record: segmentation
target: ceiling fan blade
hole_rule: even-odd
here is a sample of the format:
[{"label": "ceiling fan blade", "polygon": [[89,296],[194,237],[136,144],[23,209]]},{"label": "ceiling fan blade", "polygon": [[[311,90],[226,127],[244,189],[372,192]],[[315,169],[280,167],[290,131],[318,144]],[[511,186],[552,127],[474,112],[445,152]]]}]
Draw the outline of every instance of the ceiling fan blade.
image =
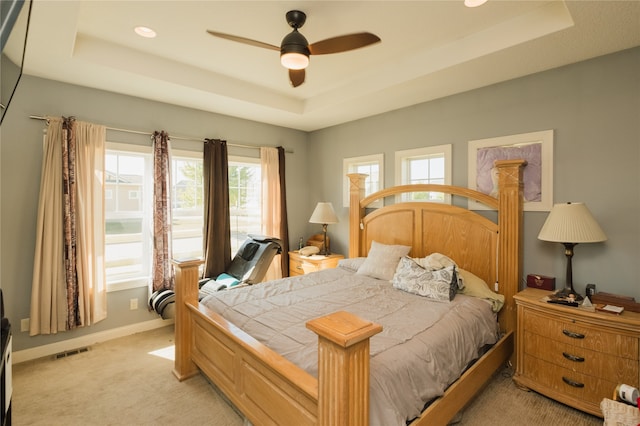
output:
[{"label": "ceiling fan blade", "polygon": [[311,44],[308,47],[312,55],[317,55],[337,53],[343,52],[356,49],[370,45],[382,41],[379,37],[371,33],[366,32],[362,32],[330,38]]},{"label": "ceiling fan blade", "polygon": [[299,86],[304,83],[305,79],[305,69],[296,70],[290,69],[289,72],[289,78],[291,83],[294,88]]},{"label": "ceiling fan blade", "polygon": [[227,34],[209,30],[207,30],[208,33],[216,37],[217,37],[249,45],[268,49],[273,50],[280,51],[280,47],[266,43],[246,38]]}]

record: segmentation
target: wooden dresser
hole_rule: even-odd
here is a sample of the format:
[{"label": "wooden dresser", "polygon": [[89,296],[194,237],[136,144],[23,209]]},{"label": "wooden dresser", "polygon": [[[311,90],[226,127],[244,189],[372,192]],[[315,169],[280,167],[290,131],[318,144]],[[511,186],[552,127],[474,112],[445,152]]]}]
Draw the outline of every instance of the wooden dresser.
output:
[{"label": "wooden dresser", "polygon": [[619,315],[599,312],[590,312],[578,308],[548,303],[540,299],[553,292],[529,288],[514,296],[517,308],[516,358],[517,362],[514,380],[519,386],[531,389],[577,409],[602,417],[600,403],[603,398],[612,398],[617,385],[623,383],[636,387],[640,386],[640,314],[626,311]]},{"label": "wooden dresser", "polygon": [[306,257],[301,255],[296,251],[289,251],[289,275],[292,276],[302,275],[307,273],[336,267],[339,260],[344,259],[344,256],[340,254],[331,254],[327,256],[321,256],[317,255]]}]

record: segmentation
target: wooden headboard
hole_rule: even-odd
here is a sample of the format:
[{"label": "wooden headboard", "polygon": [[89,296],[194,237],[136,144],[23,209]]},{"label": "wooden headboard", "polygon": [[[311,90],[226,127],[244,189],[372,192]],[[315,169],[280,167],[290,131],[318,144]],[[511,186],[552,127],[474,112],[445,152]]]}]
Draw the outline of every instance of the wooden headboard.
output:
[{"label": "wooden headboard", "polygon": [[[350,174],[350,234],[349,257],[366,256],[373,240],[385,244],[399,244],[411,246],[411,257],[422,257],[435,252],[444,254],[456,261],[459,267],[473,273],[487,282],[491,288],[497,282],[497,292],[505,295],[505,304],[500,315],[501,328],[506,331],[515,330],[515,306],[512,297],[519,289],[522,259],[522,220],[523,192],[522,169],[527,163],[523,160],[497,160],[499,196],[495,198],[471,189],[446,185],[421,184],[401,186],[385,189],[363,199],[365,174]],[[403,202],[389,205],[366,214],[367,206],[379,199],[409,192],[438,192],[477,201],[498,212],[495,222],[476,212],[454,205],[425,202]]]}]

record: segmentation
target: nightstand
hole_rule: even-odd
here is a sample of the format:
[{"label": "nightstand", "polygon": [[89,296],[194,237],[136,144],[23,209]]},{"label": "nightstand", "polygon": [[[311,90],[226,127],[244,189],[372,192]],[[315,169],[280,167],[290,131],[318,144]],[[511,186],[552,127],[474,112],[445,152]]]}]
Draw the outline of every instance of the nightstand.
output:
[{"label": "nightstand", "polygon": [[345,258],[340,254],[331,254],[327,256],[314,255],[312,256],[302,256],[296,251],[289,251],[289,275],[292,276],[303,275],[303,274],[337,267],[338,261]]},{"label": "nightstand", "polygon": [[590,312],[579,308],[547,303],[540,299],[554,292],[529,288],[515,295],[517,310],[516,356],[517,362],[514,380],[519,386],[533,390],[577,409],[602,417],[600,402],[605,398],[611,398],[617,385],[623,383],[639,388],[640,381],[640,313],[626,311],[619,315],[600,312]]}]

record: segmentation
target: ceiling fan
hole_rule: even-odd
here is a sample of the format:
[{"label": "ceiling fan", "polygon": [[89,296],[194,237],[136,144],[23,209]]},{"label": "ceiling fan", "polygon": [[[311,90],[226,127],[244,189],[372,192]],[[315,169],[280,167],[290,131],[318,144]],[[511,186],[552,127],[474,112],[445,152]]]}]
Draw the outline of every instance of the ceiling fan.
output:
[{"label": "ceiling fan", "polygon": [[208,34],[225,39],[272,50],[281,51],[281,63],[284,67],[289,69],[289,78],[293,87],[299,87],[305,80],[305,68],[309,65],[309,55],[320,55],[345,52],[367,46],[381,41],[380,37],[368,32],[362,32],[329,38],[309,45],[305,37],[297,30],[304,25],[307,16],[303,11],[293,10],[286,13],[286,20],[294,30],[284,37],[279,47],[274,45],[238,36],[207,30]]}]

